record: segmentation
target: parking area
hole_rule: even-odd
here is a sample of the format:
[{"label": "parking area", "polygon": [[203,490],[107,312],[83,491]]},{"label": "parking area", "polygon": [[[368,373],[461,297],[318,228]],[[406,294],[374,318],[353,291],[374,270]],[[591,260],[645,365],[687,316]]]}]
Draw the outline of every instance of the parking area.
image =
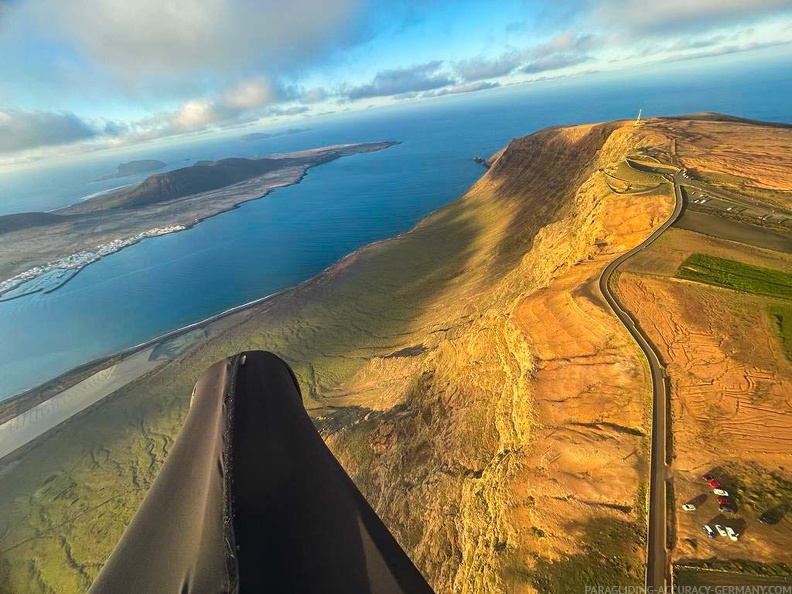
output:
[{"label": "parking area", "polygon": [[[763,550],[778,550],[778,546],[788,542],[792,533],[788,516],[791,510],[788,501],[783,497],[768,496],[765,485],[757,485],[756,492],[751,492],[751,487],[747,486],[743,477],[738,477],[731,471],[720,468],[715,468],[700,475],[677,476],[675,510],[677,521],[676,533],[678,560],[695,557],[699,558],[712,555],[722,559],[736,559],[760,556]],[[788,563],[792,558],[791,554],[782,561]]]}]

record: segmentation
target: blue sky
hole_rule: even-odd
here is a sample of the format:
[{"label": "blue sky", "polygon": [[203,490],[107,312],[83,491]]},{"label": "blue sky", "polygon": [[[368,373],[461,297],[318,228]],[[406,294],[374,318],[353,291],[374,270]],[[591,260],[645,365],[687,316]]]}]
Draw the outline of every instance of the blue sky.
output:
[{"label": "blue sky", "polygon": [[527,0],[387,0],[176,0],[0,0],[0,163],[26,162],[52,154],[134,144],[242,126],[295,121],[320,114],[459,93],[471,93],[494,87],[606,70],[617,72],[660,62],[694,63],[696,57],[717,56],[726,64],[765,47],[792,54],[792,0],[569,0],[546,2]]}]

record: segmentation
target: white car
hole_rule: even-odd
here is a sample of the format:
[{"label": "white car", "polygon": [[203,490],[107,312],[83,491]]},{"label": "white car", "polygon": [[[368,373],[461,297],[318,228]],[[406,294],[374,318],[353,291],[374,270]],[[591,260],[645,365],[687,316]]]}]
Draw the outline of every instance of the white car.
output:
[{"label": "white car", "polygon": [[731,540],[736,542],[738,539],[740,535],[734,531],[731,527],[726,527],[726,531],[729,538]]},{"label": "white car", "polygon": [[718,488],[714,488],[716,489],[713,489],[713,493],[717,496],[727,497],[730,495],[729,494],[726,490]]},{"label": "white car", "polygon": [[682,505],[682,509],[685,511],[694,511],[696,508],[695,504],[687,503]]},{"label": "white car", "polygon": [[728,536],[727,530],[722,526],[716,523],[715,528],[719,535],[724,537]]},{"label": "white car", "polygon": [[712,529],[709,525],[704,525],[703,528],[709,538],[714,539],[717,535]]}]

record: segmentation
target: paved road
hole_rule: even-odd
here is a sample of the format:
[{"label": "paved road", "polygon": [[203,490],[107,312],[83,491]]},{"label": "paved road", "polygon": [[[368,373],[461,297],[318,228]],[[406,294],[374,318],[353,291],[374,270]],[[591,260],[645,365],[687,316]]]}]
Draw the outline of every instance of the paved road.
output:
[{"label": "paved road", "polygon": [[604,297],[615,314],[625,326],[647,357],[651,372],[653,392],[652,437],[650,471],[650,501],[648,535],[646,584],[648,592],[655,592],[666,586],[669,572],[669,566],[666,545],[666,424],[668,395],[665,370],[658,353],[633,317],[611,292],[609,285],[612,275],[619,266],[629,258],[649,246],[676,221],[682,212],[683,202],[678,178],[679,174],[675,174],[673,178],[675,205],[672,215],[655,232],[639,245],[610,263],[600,275],[599,286]]}]

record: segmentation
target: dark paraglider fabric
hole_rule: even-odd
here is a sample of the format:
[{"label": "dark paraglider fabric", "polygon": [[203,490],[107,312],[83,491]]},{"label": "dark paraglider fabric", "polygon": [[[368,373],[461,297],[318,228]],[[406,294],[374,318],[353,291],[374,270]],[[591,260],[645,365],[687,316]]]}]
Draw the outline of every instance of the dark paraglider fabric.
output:
[{"label": "dark paraglider fabric", "polygon": [[211,366],[196,385],[185,424],[142,505],[91,589],[93,593],[287,593],[432,593],[429,586],[323,442],[305,411],[295,377],[286,363],[271,353],[256,351],[241,354]]}]

